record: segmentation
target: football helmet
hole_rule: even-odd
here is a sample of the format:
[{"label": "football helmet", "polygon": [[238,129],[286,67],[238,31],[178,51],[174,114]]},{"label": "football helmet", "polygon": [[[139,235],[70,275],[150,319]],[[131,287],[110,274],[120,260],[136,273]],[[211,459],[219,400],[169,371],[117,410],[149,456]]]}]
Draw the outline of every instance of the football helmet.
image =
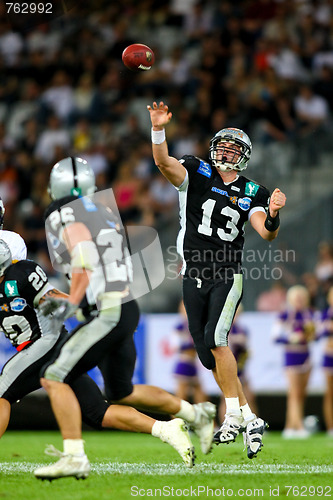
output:
[{"label": "football helmet", "polygon": [[78,157],[67,157],[54,165],[51,171],[48,190],[50,197],[54,200],[70,195],[81,196],[91,195],[96,191],[95,180],[95,176],[93,171],[86,160]]},{"label": "football helmet", "polygon": [[0,229],[4,228],[3,227],[3,224],[5,209],[2,199],[0,197]]},{"label": "football helmet", "polygon": [[5,271],[12,263],[12,257],[11,252],[9,247],[5,241],[0,239],[0,276],[4,276],[3,275]]},{"label": "football helmet", "polygon": [[[209,158],[211,161],[213,166],[222,171],[228,171],[233,170],[240,171],[246,168],[252,152],[252,144],[247,134],[241,130],[236,128],[225,128],[216,133],[210,142],[209,153]],[[241,148],[240,149],[233,147],[233,143]],[[230,145],[226,146],[225,143],[229,143]]]}]

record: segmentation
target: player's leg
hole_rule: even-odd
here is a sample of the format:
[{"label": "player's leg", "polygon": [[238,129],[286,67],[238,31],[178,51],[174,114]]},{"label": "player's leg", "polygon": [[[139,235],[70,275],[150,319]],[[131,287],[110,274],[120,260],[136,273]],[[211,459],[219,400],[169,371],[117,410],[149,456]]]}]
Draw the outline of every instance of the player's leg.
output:
[{"label": "player's leg", "polygon": [[50,357],[57,342],[57,335],[45,335],[36,341],[23,351],[19,352],[7,361],[3,367],[0,377],[0,438],[5,432],[9,423],[11,411],[11,405],[21,400],[28,394],[40,388],[40,380],[39,373],[41,368]]},{"label": "player's leg", "polygon": [[51,404],[62,434],[64,438],[64,452],[61,459],[54,464],[44,467],[35,470],[35,477],[42,479],[54,479],[62,477],[71,476],[78,478],[84,478],[88,476],[90,471],[90,465],[84,451],[84,445],[81,435],[81,412],[79,404],[73,391],[67,383],[95,366],[102,357],[113,341],[112,334],[112,329],[119,321],[121,314],[121,305],[100,311],[99,315],[90,322],[80,326],[73,331],[55,354],[55,358],[42,370],[42,377],[41,381],[50,396]]},{"label": "player's leg", "polygon": [[80,404],[83,420],[96,429],[109,428],[114,428],[125,431],[140,432],[152,435],[171,445],[180,455],[187,467],[192,467],[194,464],[194,449],[192,444],[184,422],[180,419],[173,420],[172,422],[161,422],[141,413],[132,407],[116,405],[109,405],[93,380],[86,373],[70,383]]},{"label": "player's leg", "polygon": [[189,318],[189,326],[196,345],[199,345],[198,353],[202,362],[204,358],[202,351],[200,333],[195,331],[191,317],[195,320],[196,310],[199,301],[197,296],[204,298],[206,315],[203,333],[204,347],[210,350],[214,361],[211,367],[215,378],[221,390],[225,394],[226,408],[226,416],[220,430],[216,434],[214,438],[218,443],[234,441],[237,436],[243,429],[242,423],[243,419],[238,395],[239,391],[239,384],[237,376],[237,364],[235,358],[228,345],[228,334],[238,305],[242,295],[242,275],[233,274],[230,278],[203,282],[200,289],[193,288],[193,281],[191,290],[188,284],[184,282],[184,292],[188,293],[189,297],[184,298],[185,304],[190,311]]},{"label": "player's leg", "polygon": [[233,354],[228,346],[228,336],[234,316],[242,296],[242,275],[234,273],[226,274],[224,278],[211,283],[208,287],[207,298],[208,313],[205,328],[205,345],[210,348],[215,360],[215,366],[213,372],[218,384],[225,396],[226,412],[224,420],[221,427],[214,437],[214,441],[218,444],[222,442],[227,443],[235,440],[239,433],[246,430],[245,437],[247,448],[248,457],[252,459],[262,447],[262,435],[267,424],[253,413],[246,400],[241,383],[237,375],[237,363]]},{"label": "player's leg", "polygon": [[[135,301],[124,304],[124,313],[119,323],[113,332],[124,339],[113,346],[108,355],[104,357],[98,365],[104,378],[106,395],[108,400],[118,404],[133,406],[142,409],[170,414],[183,419],[193,427],[196,433],[203,432],[204,427],[210,426],[213,421],[215,414],[215,406],[211,403],[207,402],[196,405],[192,405],[186,401],[179,398],[158,387],[143,384],[139,385],[132,385],[132,380],[136,358],[136,352],[132,334],[127,332],[133,332],[132,318],[135,318],[135,311],[138,311]],[[209,444],[206,438],[206,443],[201,442],[201,446],[204,453],[208,453],[211,447],[211,441]]]}]

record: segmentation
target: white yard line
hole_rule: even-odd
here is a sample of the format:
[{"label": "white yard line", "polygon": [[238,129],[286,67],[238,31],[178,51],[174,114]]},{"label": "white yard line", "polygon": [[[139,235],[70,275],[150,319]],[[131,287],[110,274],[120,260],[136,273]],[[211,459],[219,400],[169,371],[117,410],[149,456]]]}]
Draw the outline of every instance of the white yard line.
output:
[{"label": "white yard line", "polygon": [[[118,474],[129,475],[140,474],[149,476],[186,475],[206,474],[207,475],[233,475],[272,474],[333,474],[333,465],[310,465],[282,464],[257,464],[255,463],[243,465],[208,464],[198,464],[192,469],[187,469],[183,464],[158,464],[107,462],[104,463],[92,462],[92,472],[99,475],[112,474]],[[0,473],[8,475],[31,473],[35,469],[46,464],[44,463],[16,462],[0,462]]]}]

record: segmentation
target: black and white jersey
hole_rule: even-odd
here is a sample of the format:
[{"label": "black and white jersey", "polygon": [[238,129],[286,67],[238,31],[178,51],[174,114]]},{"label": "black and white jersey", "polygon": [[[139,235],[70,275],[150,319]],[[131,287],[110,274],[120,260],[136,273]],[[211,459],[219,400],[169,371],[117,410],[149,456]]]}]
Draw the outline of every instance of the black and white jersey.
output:
[{"label": "black and white jersey", "polygon": [[22,260],[8,267],[0,284],[0,328],[18,351],[22,350],[25,346],[38,339],[42,334],[42,328],[37,313],[34,308],[38,305],[40,299],[48,290],[52,288],[44,271],[37,263],[29,260]]},{"label": "black and white jersey", "polygon": [[88,197],[82,197],[68,196],[52,202],[45,214],[46,234],[50,256],[53,266],[65,274],[70,275],[70,267],[71,257],[63,239],[63,230],[75,222],[83,223],[89,230],[99,255],[99,262],[93,270],[87,290],[85,299],[81,305],[84,308],[86,304],[95,305],[101,293],[113,291],[121,291],[125,290],[131,278],[131,263],[126,243],[125,234],[111,210],[103,205],[95,203]]},{"label": "black and white jersey", "polygon": [[182,273],[188,276],[209,279],[219,276],[219,271],[230,267],[240,271],[241,267],[244,239],[244,226],[254,212],[259,211],[267,212],[270,194],[266,188],[243,176],[237,176],[235,180],[229,183],[224,183],[217,170],[208,163],[194,156],[184,156],[180,161],[187,170],[186,178],[179,188],[180,206],[180,223],[181,227],[177,241],[177,249],[183,260],[183,266]]}]

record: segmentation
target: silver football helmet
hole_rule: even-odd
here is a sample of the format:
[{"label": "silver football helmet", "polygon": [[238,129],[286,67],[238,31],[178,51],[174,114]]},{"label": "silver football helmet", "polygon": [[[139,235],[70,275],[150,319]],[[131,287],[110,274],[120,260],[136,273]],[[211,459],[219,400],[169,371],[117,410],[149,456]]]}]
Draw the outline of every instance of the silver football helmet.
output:
[{"label": "silver football helmet", "polygon": [[6,242],[4,240],[0,240],[0,276],[4,276],[3,275],[5,271],[12,263],[12,257],[10,249]]},{"label": "silver football helmet", "polygon": [[[241,130],[236,128],[225,128],[216,133],[210,142],[209,153],[209,158],[211,161],[213,166],[222,171],[226,171],[233,170],[240,171],[246,168],[252,152],[252,144],[247,134]],[[231,143],[240,146],[241,150],[229,145],[225,147],[225,143]]]},{"label": "silver football helmet", "polygon": [[95,176],[93,171],[86,160],[76,157],[67,157],[54,165],[51,171],[48,190],[50,197],[54,200],[70,195],[81,196],[91,195],[96,191],[95,180]]}]

